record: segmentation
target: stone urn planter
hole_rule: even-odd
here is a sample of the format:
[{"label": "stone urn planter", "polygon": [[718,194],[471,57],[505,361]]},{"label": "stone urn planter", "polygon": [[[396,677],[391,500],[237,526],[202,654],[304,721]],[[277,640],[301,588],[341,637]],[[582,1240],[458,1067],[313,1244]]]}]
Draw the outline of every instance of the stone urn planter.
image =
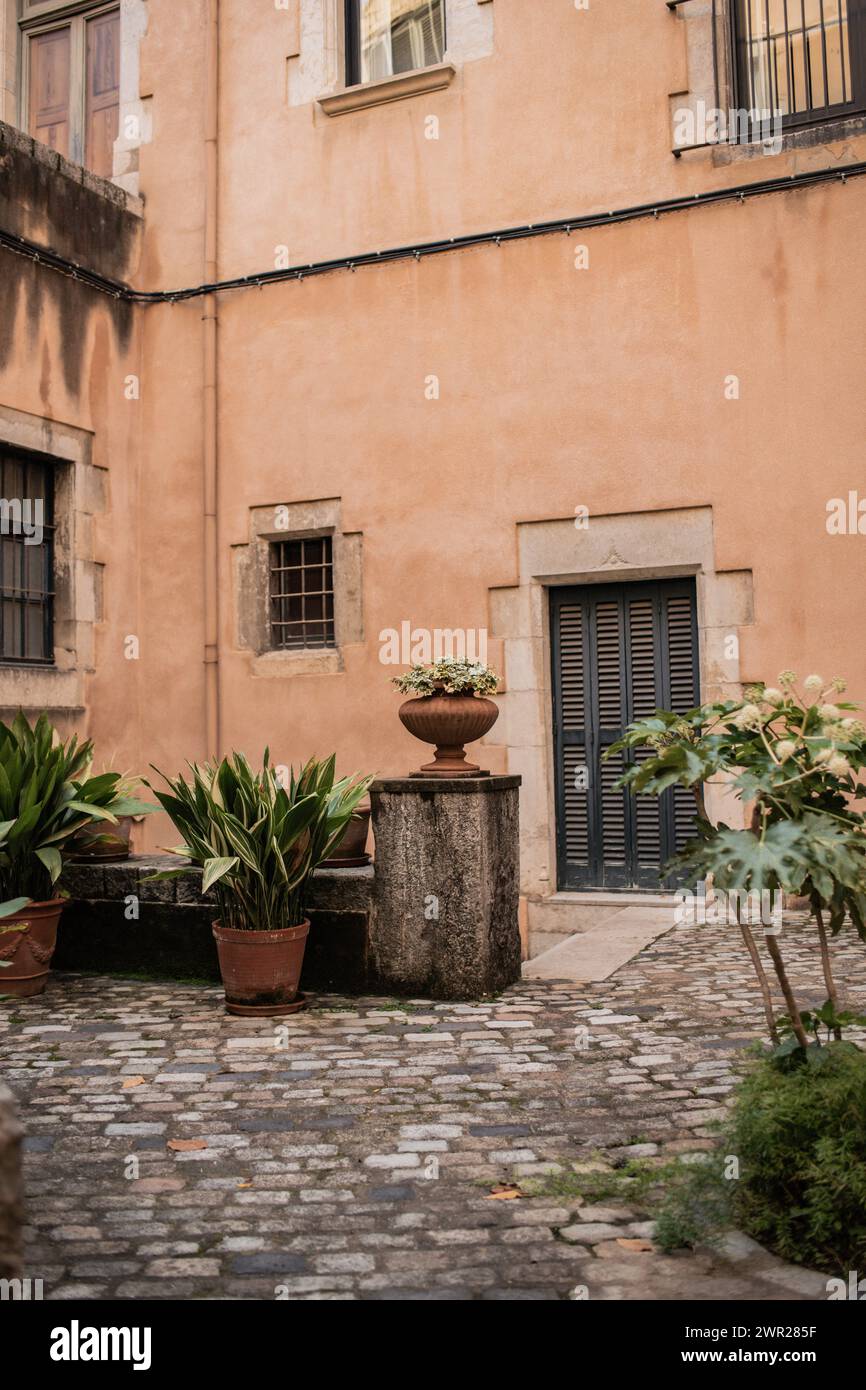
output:
[{"label": "stone urn planter", "polygon": [[44,992],[50,972],[50,964],[56,945],[57,929],[66,899],[58,898],[43,902],[34,902],[0,920],[0,994],[23,998],[37,996]]},{"label": "stone urn planter", "polygon": [[435,745],[435,759],[411,775],[430,777],[469,777],[483,775],[480,766],[468,761],[464,745],[480,739],[494,726],[499,714],[498,707],[490,700],[471,692],[448,693],[440,687],[434,694],[409,699],[399,708],[399,718],[410,733],[423,742]]}]

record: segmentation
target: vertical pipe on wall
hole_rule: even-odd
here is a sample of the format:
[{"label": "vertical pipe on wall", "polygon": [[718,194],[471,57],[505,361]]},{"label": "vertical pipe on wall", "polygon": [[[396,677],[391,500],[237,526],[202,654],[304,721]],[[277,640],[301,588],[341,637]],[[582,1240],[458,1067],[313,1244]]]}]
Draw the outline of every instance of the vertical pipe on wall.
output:
[{"label": "vertical pipe on wall", "polygon": [[[203,388],[204,616],[205,717],[206,757],[219,756],[220,734],[219,699],[219,611],[217,513],[218,481],[218,302],[215,293],[204,298],[203,327]],[[206,283],[213,284],[218,278],[218,205],[219,73],[219,0],[206,0],[205,145],[204,272]]]}]

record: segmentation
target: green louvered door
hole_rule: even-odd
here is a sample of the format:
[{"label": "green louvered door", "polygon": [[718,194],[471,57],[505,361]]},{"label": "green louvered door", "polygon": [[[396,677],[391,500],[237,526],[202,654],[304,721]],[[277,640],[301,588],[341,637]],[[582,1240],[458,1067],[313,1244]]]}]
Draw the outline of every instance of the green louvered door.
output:
[{"label": "green louvered door", "polygon": [[699,703],[695,585],[690,579],[551,590],[551,615],[556,773],[558,888],[660,888],[659,867],[694,833],[694,802],[690,792],[677,788],[659,797],[635,797],[614,787],[624,768],[622,755],[603,762],[604,750],[620,738],[627,724],[664,707],[684,712]]}]

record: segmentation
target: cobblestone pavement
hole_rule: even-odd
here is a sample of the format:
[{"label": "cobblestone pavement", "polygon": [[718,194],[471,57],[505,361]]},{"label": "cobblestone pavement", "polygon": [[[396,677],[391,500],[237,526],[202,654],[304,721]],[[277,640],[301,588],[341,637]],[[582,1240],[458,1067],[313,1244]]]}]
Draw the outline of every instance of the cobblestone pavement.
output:
[{"label": "cobblestone pavement", "polygon": [[[548,1168],[695,1152],[710,1145],[708,1125],[721,1114],[738,1049],[761,1033],[762,1015],[748,962],[730,929],[681,927],[654,943],[603,985],[523,983],[480,1005],[317,996],[306,1011],[285,1020],[239,1020],[226,1015],[219,989],[78,975],[55,977],[43,998],[0,1005],[0,1064],[27,1124],[26,1182],[30,1225],[26,1274],[43,1280],[47,1298],[537,1299],[638,1298],[826,1298],[823,1279],[766,1258],[742,1238],[726,1254],[665,1256],[651,1249],[646,1213],[626,1206],[587,1205],[580,1195],[499,1200],[490,1187],[542,1177]],[[833,947],[850,1002],[866,1003],[866,955],[852,934]],[[803,926],[786,926],[783,941],[795,983],[821,979],[815,949]]]}]

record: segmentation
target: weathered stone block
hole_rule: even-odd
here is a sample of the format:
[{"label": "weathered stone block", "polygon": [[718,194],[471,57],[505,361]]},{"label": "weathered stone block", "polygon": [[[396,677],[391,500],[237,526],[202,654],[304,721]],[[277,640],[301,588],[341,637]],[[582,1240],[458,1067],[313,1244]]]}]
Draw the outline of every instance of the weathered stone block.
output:
[{"label": "weathered stone block", "polygon": [[23,1194],[21,1172],[21,1140],[23,1131],[18,1120],[12,1096],[8,1089],[0,1084],[0,1279],[15,1279],[21,1276],[23,1208]]},{"label": "weathered stone block", "polygon": [[[201,870],[170,855],[148,855],[98,867],[70,864],[65,867],[61,887],[71,895],[61,920],[53,968],[57,970],[133,973],[158,978],[220,980],[211,924],[219,916],[215,890],[201,895]],[[371,866],[339,870],[322,870],[314,874],[309,901],[311,925],[301,984],[304,990],[325,989],[361,993],[370,988],[368,938],[375,874]],[[181,877],[164,882],[141,884],[154,871],[184,867]],[[131,894],[139,896],[138,910],[127,917],[126,897]]]},{"label": "weathered stone block", "polygon": [[410,778],[378,781],[371,790],[376,851],[376,895],[370,937],[372,971],[382,987],[398,993],[448,999],[475,999],[501,990],[519,978],[521,954],[518,914],[519,841],[518,836],[518,776],[464,779]]}]

